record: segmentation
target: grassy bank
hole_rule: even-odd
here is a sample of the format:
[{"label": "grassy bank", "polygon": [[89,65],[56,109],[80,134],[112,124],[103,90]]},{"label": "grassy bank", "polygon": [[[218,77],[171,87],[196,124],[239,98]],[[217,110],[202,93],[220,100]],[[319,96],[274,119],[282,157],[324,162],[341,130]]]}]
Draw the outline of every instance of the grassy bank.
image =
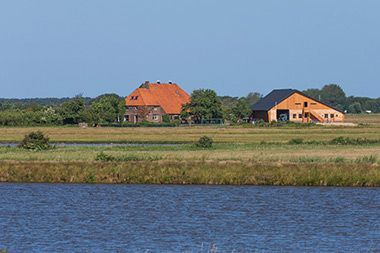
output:
[{"label": "grassy bank", "polygon": [[46,151],[36,152],[27,151],[17,148],[4,147],[0,149],[0,182],[39,182],[62,183],[141,183],[174,184],[235,184],[268,185],[359,186],[380,186],[380,144],[357,145],[265,144],[217,144],[211,149],[206,150],[197,148],[192,145],[168,146],[100,147],[61,147]]},{"label": "grassy bank", "polygon": [[15,182],[44,182],[67,183],[106,183],[157,184],[214,184],[221,185],[225,184],[242,185],[276,185],[311,186],[380,186],[380,168],[379,164],[363,163],[356,163],[354,167],[349,163],[265,163],[232,161],[228,162],[206,161],[157,161],[149,162],[139,161],[124,163],[72,162],[18,162],[2,161],[0,165],[0,181]]},{"label": "grassy bank", "polygon": [[[95,128],[80,129],[75,127],[47,128],[0,128],[0,141],[20,141],[25,134],[35,130],[41,130],[50,137],[52,141],[83,142],[115,142],[186,143],[182,145],[87,147],[58,147],[44,151],[33,152],[14,147],[0,147],[0,182],[30,182],[103,183],[159,183],[182,184],[242,184],[265,185],[299,185],[370,186],[380,186],[380,125],[371,117],[371,123],[354,127],[341,127],[327,126],[255,128],[249,127],[190,127],[168,128]],[[214,139],[215,145],[210,149],[197,148],[192,143],[205,134]],[[372,116],[362,115],[357,117],[367,118]],[[336,140],[340,136],[344,137]]]}]

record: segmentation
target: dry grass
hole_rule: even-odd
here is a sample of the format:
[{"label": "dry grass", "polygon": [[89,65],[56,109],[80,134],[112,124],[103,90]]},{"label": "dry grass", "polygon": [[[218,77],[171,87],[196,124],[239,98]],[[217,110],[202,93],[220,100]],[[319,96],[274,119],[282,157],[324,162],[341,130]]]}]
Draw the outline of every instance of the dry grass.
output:
[{"label": "dry grass", "polygon": [[347,114],[346,117],[346,121],[349,122],[361,124],[367,124],[380,126],[380,114]]},{"label": "dry grass", "polygon": [[0,162],[0,182],[45,182],[68,183],[129,183],[162,184],[224,184],[247,185],[286,185],[309,186],[380,186],[380,165],[358,164],[354,167],[344,163],[340,164],[334,163],[315,164],[289,163],[253,163],[231,162],[209,162],[197,161],[193,162],[167,161],[157,161],[155,162],[105,163],[89,162],[31,162],[27,163],[19,162]]},{"label": "dry grass", "polygon": [[325,140],[330,140],[338,136],[357,138],[380,139],[380,126],[373,126],[352,127],[323,127],[323,126],[304,128],[253,128],[231,127],[188,127],[166,128],[91,128],[83,129],[75,127],[57,127],[35,128],[0,128],[0,141],[5,142],[20,141],[24,135],[32,131],[40,130],[49,136],[52,141],[63,142],[140,142],[163,143],[176,143],[180,142],[185,143],[193,142],[203,135],[207,135],[213,138],[215,142],[224,143],[259,143],[263,141],[272,142],[286,142],[295,138],[302,138],[305,140],[314,140],[318,141]]}]

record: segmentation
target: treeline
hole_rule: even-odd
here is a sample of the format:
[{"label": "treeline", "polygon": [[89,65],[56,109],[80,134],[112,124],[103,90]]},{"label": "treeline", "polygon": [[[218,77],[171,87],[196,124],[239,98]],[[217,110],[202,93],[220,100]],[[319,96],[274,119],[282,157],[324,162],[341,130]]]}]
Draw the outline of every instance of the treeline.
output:
[{"label": "treeline", "polygon": [[77,124],[81,122],[85,122],[91,125],[103,124],[117,122],[121,121],[125,112],[124,98],[121,97],[115,94],[105,94],[93,99],[85,98],[79,95],[73,98],[55,99],[48,99],[49,101],[42,99],[32,99],[30,104],[26,103],[27,100],[20,99],[13,103],[9,100],[0,100],[4,102],[0,105],[0,126],[27,126],[50,125],[68,125]]},{"label": "treeline", "polygon": [[322,89],[308,89],[303,91],[308,95],[314,98],[321,100],[321,101],[331,105],[342,111],[355,114],[364,112],[369,111],[373,113],[380,113],[380,98],[357,97],[353,96],[349,96],[347,97],[343,89],[338,85],[334,84],[325,85]]},{"label": "treeline", "polygon": [[[106,94],[93,98],[83,97],[79,95],[72,98],[47,98],[25,99],[0,99],[0,126],[27,126],[50,125],[70,125],[85,122],[90,125],[102,125],[113,124],[123,122],[125,107],[125,103],[124,98],[116,94]],[[263,97],[260,93],[253,92],[243,97],[217,96],[215,91],[207,89],[200,89],[192,92],[191,97],[191,102],[183,106],[181,115],[183,119],[190,118],[196,123],[200,123],[204,120],[218,119],[233,122],[242,122],[247,120],[251,113],[250,105],[255,103]],[[335,84],[326,85],[321,89],[310,89],[303,91],[308,95],[349,113],[361,113],[366,111],[370,111],[374,113],[380,113],[380,98],[375,99],[363,97],[359,97],[347,96],[341,87]]]}]

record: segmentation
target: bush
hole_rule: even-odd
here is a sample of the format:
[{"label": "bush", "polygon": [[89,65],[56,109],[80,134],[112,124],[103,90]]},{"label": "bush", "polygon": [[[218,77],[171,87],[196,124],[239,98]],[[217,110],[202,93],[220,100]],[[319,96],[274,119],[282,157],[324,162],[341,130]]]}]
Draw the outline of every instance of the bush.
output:
[{"label": "bush", "polygon": [[170,116],[165,114],[165,115],[162,116],[162,121],[165,123],[170,123],[171,122],[170,117]]},{"label": "bush", "polygon": [[195,145],[197,146],[195,147],[204,148],[211,148],[213,145],[213,139],[210,137],[206,136],[202,136]]},{"label": "bush", "polygon": [[338,137],[330,141],[329,144],[338,145],[361,145],[377,143],[380,141],[378,140],[371,140],[364,138],[358,138],[356,139],[348,137],[344,137],[340,136],[342,137]]},{"label": "bush", "polygon": [[292,139],[288,141],[288,144],[295,145],[303,144],[304,142],[302,138],[294,138],[296,139]]},{"label": "bush", "polygon": [[35,131],[37,132],[32,132],[26,135],[25,136],[21,143],[20,142],[19,147],[30,150],[37,150],[35,151],[42,150],[46,150],[52,147],[51,146],[49,143],[49,138],[44,136],[44,134],[40,131]]},{"label": "bush", "polygon": [[114,161],[117,159],[114,156],[103,153],[105,152],[101,152],[99,153],[98,153],[95,159],[97,161]]}]

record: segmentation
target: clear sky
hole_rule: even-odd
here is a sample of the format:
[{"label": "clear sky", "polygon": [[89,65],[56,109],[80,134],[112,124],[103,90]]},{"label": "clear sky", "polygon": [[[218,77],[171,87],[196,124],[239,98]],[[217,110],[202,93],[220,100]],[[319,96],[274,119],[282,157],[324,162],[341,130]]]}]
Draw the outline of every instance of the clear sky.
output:
[{"label": "clear sky", "polygon": [[339,83],[349,95],[380,97],[380,1],[375,0],[220,0],[37,0],[2,0],[0,4],[0,97],[58,97],[73,96],[80,93],[93,97],[103,93],[113,92],[126,96],[143,81],[172,80],[178,83],[188,92],[198,88],[212,88],[220,95],[243,96],[254,90],[264,94],[275,88],[319,88],[328,83]]}]

